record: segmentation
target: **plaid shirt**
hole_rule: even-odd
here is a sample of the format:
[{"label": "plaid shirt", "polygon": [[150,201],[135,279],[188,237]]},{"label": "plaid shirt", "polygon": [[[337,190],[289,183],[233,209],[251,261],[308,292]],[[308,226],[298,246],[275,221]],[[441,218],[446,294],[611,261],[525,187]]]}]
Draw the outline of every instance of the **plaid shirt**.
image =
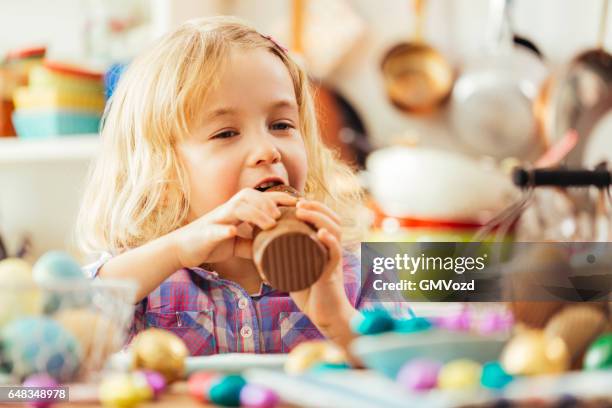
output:
[{"label": "plaid shirt", "polygon": [[[305,314],[301,312],[288,294],[276,290],[263,283],[259,293],[250,296],[238,283],[220,278],[217,273],[198,268],[184,268],[175,272],[141,302],[136,305],[133,323],[128,337],[128,341],[137,333],[149,327],[163,328],[176,334],[184,340],[192,356],[232,352],[269,353],[287,353],[302,341],[324,338]],[[346,294],[352,305],[358,309],[369,308],[360,295],[360,261],[354,254],[345,250],[343,258],[344,283]],[[112,256],[105,253],[99,261],[84,268],[88,276],[95,277],[99,269]],[[400,314],[407,309],[398,303]]]}]

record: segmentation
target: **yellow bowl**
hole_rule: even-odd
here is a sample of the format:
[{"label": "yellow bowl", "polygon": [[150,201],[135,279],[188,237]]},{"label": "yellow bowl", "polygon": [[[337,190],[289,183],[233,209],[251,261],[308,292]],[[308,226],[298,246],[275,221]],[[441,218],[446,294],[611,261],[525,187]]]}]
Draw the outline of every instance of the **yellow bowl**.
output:
[{"label": "yellow bowl", "polygon": [[47,87],[57,88],[62,90],[96,94],[103,95],[104,91],[104,86],[102,81],[73,76],[51,71],[43,66],[37,66],[32,68],[29,74],[29,88],[49,88]]},{"label": "yellow bowl", "polygon": [[20,87],[13,94],[15,109],[54,109],[77,110],[83,110],[98,113],[103,111],[105,104],[105,99],[102,92],[78,92],[51,87],[45,88],[40,88]]}]

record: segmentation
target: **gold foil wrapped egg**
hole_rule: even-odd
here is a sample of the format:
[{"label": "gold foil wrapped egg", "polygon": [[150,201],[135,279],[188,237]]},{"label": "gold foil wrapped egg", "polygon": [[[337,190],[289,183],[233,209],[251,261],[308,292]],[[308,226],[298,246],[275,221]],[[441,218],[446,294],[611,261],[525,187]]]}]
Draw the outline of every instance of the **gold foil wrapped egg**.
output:
[{"label": "gold foil wrapped egg", "polygon": [[318,363],[345,363],[347,360],[346,354],[338,347],[330,341],[322,340],[315,340],[301,343],[297,346],[289,353],[285,366],[285,371],[290,374],[299,374],[306,371]]},{"label": "gold foil wrapped egg", "polygon": [[135,369],[147,369],[156,371],[163,375],[168,383],[178,380],[184,377],[185,373],[185,360],[189,353],[187,348],[182,339],[172,333],[162,329],[154,328],[150,328],[138,334],[133,340],[130,347],[132,354],[132,367]]},{"label": "gold foil wrapped egg", "polygon": [[591,342],[606,330],[608,322],[605,313],[600,309],[585,304],[568,306],[551,318],[544,331],[546,336],[551,339],[557,337],[565,342],[570,357],[573,368],[580,368],[582,365],[582,359],[586,350]]},{"label": "gold foil wrapped egg", "polygon": [[102,367],[106,361],[107,357],[114,352],[119,350],[121,343],[120,332],[113,322],[101,315],[87,309],[67,309],[56,313],[53,317],[57,322],[77,338],[83,351],[84,359],[82,365],[82,369],[88,371],[96,370]]},{"label": "gold foil wrapped egg", "polygon": [[526,330],[519,333],[512,338],[505,347],[500,358],[503,367],[506,372],[513,375],[534,375],[560,373],[568,369],[570,365],[570,358],[565,342],[558,337],[550,338],[546,336],[542,330]]}]

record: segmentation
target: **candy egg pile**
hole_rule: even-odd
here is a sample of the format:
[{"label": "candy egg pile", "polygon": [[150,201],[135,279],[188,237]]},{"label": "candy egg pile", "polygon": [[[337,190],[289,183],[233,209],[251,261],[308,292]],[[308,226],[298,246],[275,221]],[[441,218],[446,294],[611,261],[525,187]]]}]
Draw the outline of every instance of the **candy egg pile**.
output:
[{"label": "candy egg pile", "polygon": [[[46,375],[59,383],[81,380],[101,369],[108,356],[119,349],[128,324],[107,311],[118,310],[124,315],[131,314],[133,299],[131,286],[126,283],[126,289],[112,287],[110,283],[98,283],[94,290],[92,282],[86,278],[77,262],[68,254],[58,251],[45,253],[32,267],[26,260],[11,258],[0,261],[0,368],[9,383],[14,384],[36,375]],[[105,295],[121,291],[126,292],[125,299]],[[98,295],[98,303],[104,307],[100,310],[94,300],[94,294]]]},{"label": "candy egg pile", "polygon": [[256,408],[272,408],[278,405],[280,401],[279,396],[271,389],[255,384],[250,384],[240,375],[235,374],[223,375],[215,372],[201,371],[192,374],[189,378],[188,383],[189,392],[191,396],[201,402],[211,402],[218,405],[225,406],[238,406]]},{"label": "candy egg pile", "polygon": [[[583,304],[577,304],[558,308],[547,319],[542,329],[528,328],[520,325],[513,328],[513,318],[503,313],[483,313],[476,320],[467,308],[458,314],[429,320],[415,317],[405,320],[393,319],[384,309],[364,312],[353,321],[352,328],[358,335],[377,336],[387,333],[407,333],[406,344],[417,344],[410,341],[410,333],[425,332],[432,334],[431,340],[436,337],[437,330],[480,333],[484,335],[499,332],[508,332],[512,327],[516,333],[506,342],[501,343],[499,361],[473,360],[465,358],[444,359],[428,358],[410,358],[400,367],[395,379],[404,389],[419,393],[430,390],[473,389],[480,386],[491,389],[501,389],[518,377],[559,374],[574,368],[582,368],[589,370],[612,369],[612,335],[606,313],[599,308]],[[451,339],[444,344],[446,348],[452,348],[454,343]],[[446,357],[453,353],[445,353]]]}]

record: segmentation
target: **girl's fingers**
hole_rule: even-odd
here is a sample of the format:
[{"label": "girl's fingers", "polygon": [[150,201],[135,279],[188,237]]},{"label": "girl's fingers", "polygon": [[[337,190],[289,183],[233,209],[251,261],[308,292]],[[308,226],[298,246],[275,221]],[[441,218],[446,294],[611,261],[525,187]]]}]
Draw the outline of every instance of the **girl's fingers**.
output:
[{"label": "girl's fingers", "polygon": [[276,224],[276,219],[271,216],[267,214],[262,210],[252,205],[242,205],[236,208],[235,213],[236,217],[241,221],[248,222],[255,225],[264,230],[268,229],[272,227]]},{"label": "girl's fingers", "polygon": [[297,208],[296,215],[299,219],[310,223],[316,227],[316,229],[326,229],[339,239],[341,234],[340,226],[331,219],[327,214],[320,212],[303,208]]},{"label": "girl's fingers", "polygon": [[287,193],[281,192],[276,192],[265,192],[261,194],[270,199],[274,201],[278,205],[295,206],[299,199]]},{"label": "girl's fingers", "polygon": [[318,231],[317,235],[323,244],[328,248],[329,252],[330,259],[328,264],[332,266],[328,269],[332,271],[337,270],[336,266],[340,264],[342,257],[342,253],[341,246],[337,238],[330,232],[324,228]]},{"label": "girl's fingers", "polygon": [[253,241],[249,239],[244,239],[240,237],[236,237],[234,248],[234,256],[241,258],[248,259],[252,259],[253,254],[252,245]]},{"label": "girl's fingers", "polygon": [[311,200],[305,200],[303,199],[298,201],[297,207],[299,208],[312,209],[316,210],[325,214],[330,218],[337,224],[341,224],[340,217],[336,213],[323,203],[317,201]]}]

